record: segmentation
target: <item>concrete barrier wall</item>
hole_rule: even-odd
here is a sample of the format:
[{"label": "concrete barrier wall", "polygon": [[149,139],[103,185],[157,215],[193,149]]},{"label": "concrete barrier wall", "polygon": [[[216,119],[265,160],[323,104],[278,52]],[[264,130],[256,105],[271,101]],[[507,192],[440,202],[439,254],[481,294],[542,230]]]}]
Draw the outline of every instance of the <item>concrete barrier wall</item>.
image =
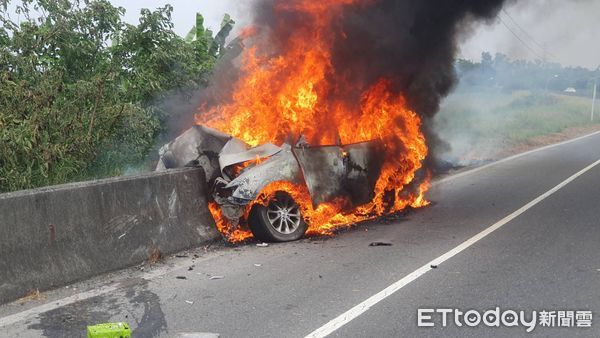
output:
[{"label": "concrete barrier wall", "polygon": [[154,249],[166,254],[190,248],[220,238],[208,209],[204,175],[202,169],[183,169],[137,176],[70,184],[5,194],[0,194],[0,303],[7,302],[23,296],[30,290],[51,288],[106,272],[134,265],[145,261]]}]

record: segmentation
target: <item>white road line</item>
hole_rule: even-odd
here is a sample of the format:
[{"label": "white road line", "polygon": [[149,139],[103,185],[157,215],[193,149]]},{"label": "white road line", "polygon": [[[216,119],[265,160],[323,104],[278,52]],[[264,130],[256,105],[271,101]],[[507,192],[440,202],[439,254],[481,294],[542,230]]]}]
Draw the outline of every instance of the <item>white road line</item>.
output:
[{"label": "white road line", "polygon": [[600,164],[600,159],[570,177],[553,188],[525,205],[491,226],[482,231],[451,250],[422,266],[418,269],[369,298],[342,314],[306,336],[312,338],[321,337],[325,337],[332,333],[370,309],[370,308],[393,294],[402,288],[426,273],[432,270],[431,265],[439,265],[463,251],[511,221],[567,185],[591,169]]}]

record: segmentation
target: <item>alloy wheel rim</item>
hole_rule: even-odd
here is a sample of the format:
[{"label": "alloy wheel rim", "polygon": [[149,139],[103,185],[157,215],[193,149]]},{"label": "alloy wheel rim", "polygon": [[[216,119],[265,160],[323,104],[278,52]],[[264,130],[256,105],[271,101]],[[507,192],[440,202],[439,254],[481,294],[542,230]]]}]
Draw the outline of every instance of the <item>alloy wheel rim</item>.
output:
[{"label": "alloy wheel rim", "polygon": [[270,224],[276,232],[287,235],[295,232],[299,228],[301,221],[301,216],[298,204],[287,194],[280,194],[270,201],[267,210],[267,217]]}]

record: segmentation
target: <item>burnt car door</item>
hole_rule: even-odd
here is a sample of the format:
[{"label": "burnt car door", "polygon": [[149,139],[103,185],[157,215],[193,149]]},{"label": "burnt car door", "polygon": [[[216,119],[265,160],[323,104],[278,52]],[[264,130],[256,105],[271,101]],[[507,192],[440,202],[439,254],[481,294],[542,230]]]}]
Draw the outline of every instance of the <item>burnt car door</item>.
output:
[{"label": "burnt car door", "polygon": [[384,156],[384,148],[380,141],[375,140],[341,146],[294,147],[293,152],[300,166],[314,206],[340,198],[344,198],[350,201],[353,206],[368,203],[373,197],[373,193],[376,182],[380,174]]}]

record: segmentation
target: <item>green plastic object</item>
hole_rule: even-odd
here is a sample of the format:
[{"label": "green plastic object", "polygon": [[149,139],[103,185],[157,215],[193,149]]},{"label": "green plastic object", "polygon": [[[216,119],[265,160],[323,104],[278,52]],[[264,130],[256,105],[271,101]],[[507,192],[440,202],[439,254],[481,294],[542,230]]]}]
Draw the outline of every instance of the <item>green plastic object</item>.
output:
[{"label": "green plastic object", "polygon": [[131,338],[131,329],[127,323],[122,322],[120,323],[110,323],[100,324],[92,326],[87,326],[87,338]]}]

